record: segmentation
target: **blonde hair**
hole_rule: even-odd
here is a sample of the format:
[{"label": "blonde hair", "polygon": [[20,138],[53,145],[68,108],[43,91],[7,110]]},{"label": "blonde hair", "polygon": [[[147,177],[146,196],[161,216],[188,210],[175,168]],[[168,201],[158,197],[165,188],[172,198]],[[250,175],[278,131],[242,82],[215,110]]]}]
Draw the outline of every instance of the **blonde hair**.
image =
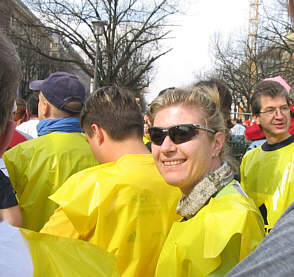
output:
[{"label": "blonde hair", "polygon": [[[158,97],[151,103],[150,110],[152,124],[157,113],[164,108],[171,106],[181,105],[182,106],[193,106],[198,109],[203,113],[205,125],[210,128],[225,135],[227,132],[227,128],[222,114],[219,109],[220,102],[219,98],[219,94],[214,90],[209,87],[203,86],[198,86],[200,87],[195,87],[183,89],[168,89],[165,93]],[[220,158],[222,162],[227,162],[231,167],[233,171],[237,174],[239,170],[239,168],[236,160],[232,157],[230,149],[226,143],[225,143],[220,154]],[[213,138],[213,134],[208,133],[209,138]]]}]

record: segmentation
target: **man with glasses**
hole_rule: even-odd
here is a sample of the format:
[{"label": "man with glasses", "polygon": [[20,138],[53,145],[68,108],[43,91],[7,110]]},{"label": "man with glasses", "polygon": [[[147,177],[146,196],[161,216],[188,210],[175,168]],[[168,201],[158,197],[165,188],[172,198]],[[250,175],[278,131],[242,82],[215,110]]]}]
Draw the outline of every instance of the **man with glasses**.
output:
[{"label": "man with glasses", "polygon": [[266,230],[269,231],[284,211],[294,199],[293,178],[294,146],[294,137],[289,133],[289,129],[291,120],[290,118],[289,97],[285,88],[278,82],[271,80],[263,80],[256,85],[251,100],[252,117],[260,126],[264,133],[267,141],[262,145],[246,153],[241,164],[241,184],[247,194],[253,199],[263,215]]}]

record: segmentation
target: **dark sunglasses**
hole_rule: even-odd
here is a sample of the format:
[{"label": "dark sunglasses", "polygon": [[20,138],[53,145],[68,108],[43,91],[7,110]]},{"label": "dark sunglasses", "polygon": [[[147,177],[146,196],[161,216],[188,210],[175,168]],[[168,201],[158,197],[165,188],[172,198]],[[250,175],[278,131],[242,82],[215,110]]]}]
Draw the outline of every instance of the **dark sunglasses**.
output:
[{"label": "dark sunglasses", "polygon": [[214,134],[217,132],[212,129],[211,128],[202,126],[198,124],[182,124],[180,125],[172,126],[168,128],[152,127],[151,126],[148,130],[152,144],[153,143],[156,145],[161,145],[163,142],[166,136],[168,135],[172,141],[176,144],[180,144],[186,142],[190,140],[199,134],[199,129],[201,129],[212,133]]}]

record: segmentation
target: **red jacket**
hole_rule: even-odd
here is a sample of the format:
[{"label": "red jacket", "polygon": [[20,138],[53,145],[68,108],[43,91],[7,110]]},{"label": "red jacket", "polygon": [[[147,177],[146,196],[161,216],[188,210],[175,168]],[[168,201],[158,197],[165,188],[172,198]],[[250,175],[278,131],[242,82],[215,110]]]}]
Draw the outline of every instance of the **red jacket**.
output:
[{"label": "red jacket", "polygon": [[9,148],[11,148],[20,143],[29,140],[17,131],[15,130],[13,135],[12,136],[9,146]]}]

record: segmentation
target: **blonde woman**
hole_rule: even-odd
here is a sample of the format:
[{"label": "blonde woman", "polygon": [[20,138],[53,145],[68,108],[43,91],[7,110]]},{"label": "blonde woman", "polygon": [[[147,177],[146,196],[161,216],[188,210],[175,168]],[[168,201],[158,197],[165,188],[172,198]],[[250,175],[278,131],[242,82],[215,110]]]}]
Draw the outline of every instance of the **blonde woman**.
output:
[{"label": "blonde woman", "polygon": [[216,105],[216,95],[213,95],[214,102],[210,96],[212,93],[208,87],[200,87],[186,90],[172,89],[153,101],[150,108],[153,126],[148,129],[152,143],[152,153],[157,167],[168,184],[181,188],[183,195],[178,205],[177,212],[183,217],[183,221],[174,223],[162,250],[157,267],[156,276],[222,276],[253,250],[263,238],[263,224],[261,216],[253,203],[242,190],[238,182],[233,179],[236,167],[228,153],[228,149],[225,143],[225,137],[226,127],[222,116]]}]

